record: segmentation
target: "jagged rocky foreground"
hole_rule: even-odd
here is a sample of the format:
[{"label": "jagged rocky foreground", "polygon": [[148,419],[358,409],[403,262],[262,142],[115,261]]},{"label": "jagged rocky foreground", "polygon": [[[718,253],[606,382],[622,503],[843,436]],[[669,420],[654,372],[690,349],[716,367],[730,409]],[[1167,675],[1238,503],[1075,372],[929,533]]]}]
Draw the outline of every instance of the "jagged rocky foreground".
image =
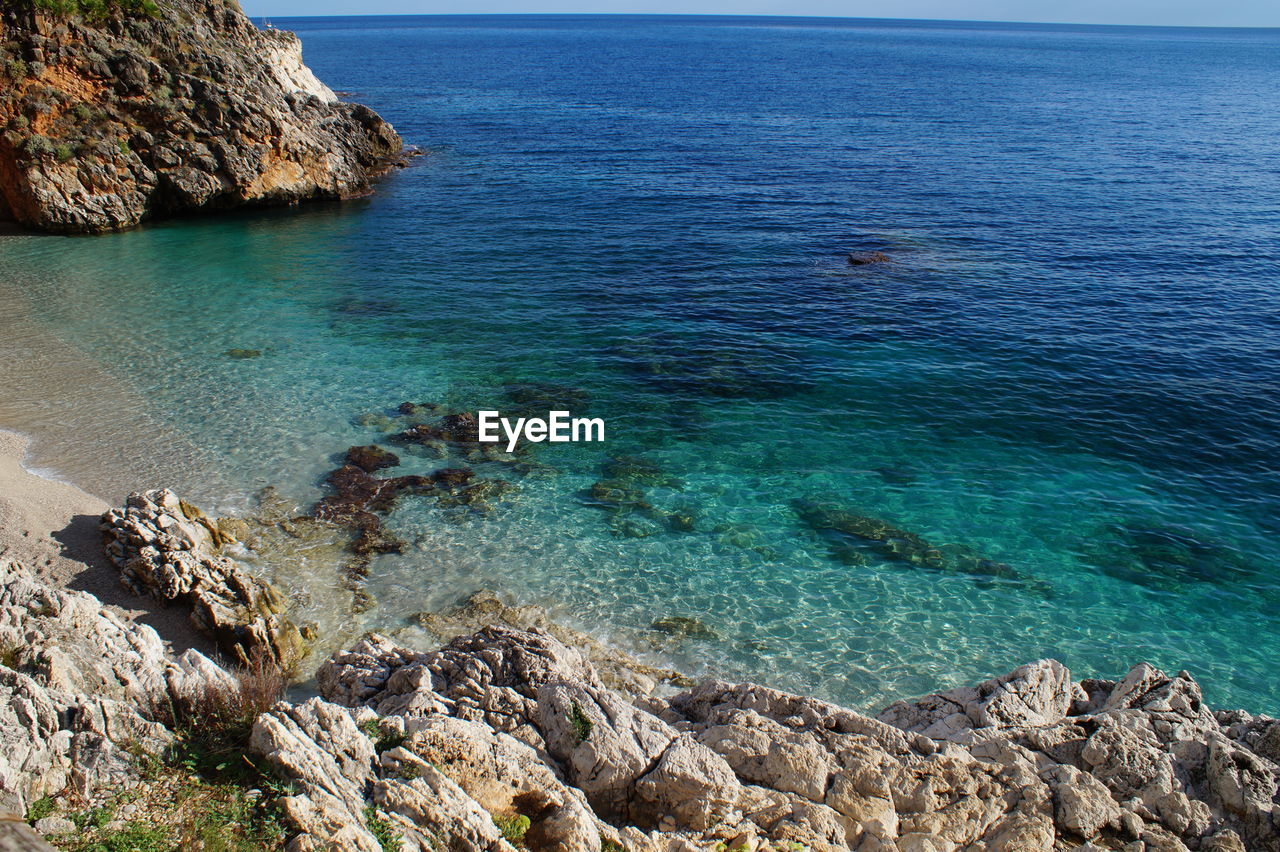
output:
[{"label": "jagged rocky foreground", "polygon": [[394,129],[366,106],[341,102],[302,62],[300,43],[291,32],[257,30],[234,3],[221,0],[158,0],[157,14],[126,10],[108,0],[108,17],[90,22],[80,15],[48,16],[23,3],[0,4],[0,218],[55,232],[98,232],[131,227],[148,218],[189,211],[343,198],[359,194],[400,155],[402,144]]},{"label": "jagged rocky foreground", "polygon": [[[1135,666],[1122,681],[1075,680],[1061,663],[1044,659],[982,684],[892,705],[875,717],[757,685],[708,681],[668,696],[652,694],[653,677],[602,678],[593,662],[600,650],[568,644],[546,630],[493,624],[432,650],[411,649],[374,634],[333,656],[316,673],[320,696],[275,706],[254,720],[247,750],[292,787],[279,801],[294,850],[484,850],[512,850],[510,826],[520,825],[520,847],[539,850],[902,850],[1280,850],[1276,797],[1280,774],[1280,721],[1205,708],[1198,685],[1185,673],[1170,677],[1147,665]],[[48,589],[15,564],[0,570],[0,793],[6,810],[21,814],[37,798],[69,788],[84,797],[141,783],[135,754],[163,749],[176,735],[154,719],[154,707],[181,705],[232,679],[232,673],[193,650],[173,658],[150,627],[122,622],[85,593]],[[241,587],[259,582],[219,563],[210,522],[166,492],[149,492],[103,519],[127,585],[193,606],[193,620],[234,656],[288,634],[279,611],[254,606],[269,586],[216,590],[218,578]],[[237,613],[252,627],[238,634],[226,625]],[[625,665],[613,651],[607,666]]]}]

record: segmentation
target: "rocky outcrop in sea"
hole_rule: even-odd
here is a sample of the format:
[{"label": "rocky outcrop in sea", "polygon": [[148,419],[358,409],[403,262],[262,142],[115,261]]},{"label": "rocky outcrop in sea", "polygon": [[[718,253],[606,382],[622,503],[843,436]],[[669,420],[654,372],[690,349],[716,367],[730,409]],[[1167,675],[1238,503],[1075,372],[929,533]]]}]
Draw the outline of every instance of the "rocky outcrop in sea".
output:
[{"label": "rocky outcrop in sea", "polygon": [[[1062,663],[1042,659],[978,685],[896,703],[873,715],[755,684],[708,680],[691,685],[629,663],[627,655],[546,622],[541,612],[506,606],[486,593],[453,614],[419,618],[438,634],[460,632],[441,648],[418,648],[372,633],[324,661],[315,675],[318,696],[263,705],[249,717],[220,769],[240,758],[260,773],[251,799],[276,815],[280,847],[292,850],[516,850],[673,852],[679,850],[842,850],[918,852],[1054,850],[1280,850],[1280,721],[1239,711],[1212,711],[1191,676],[1137,664],[1122,680],[1075,679]],[[201,699],[243,681],[244,645],[224,646],[233,662],[220,664],[192,650],[174,657],[149,627],[122,621],[88,594],[48,588],[16,564],[0,575],[0,803],[55,840],[74,823],[58,813],[135,792],[131,801],[145,801],[156,772],[145,768],[193,735],[173,720],[200,716]],[[140,592],[184,583],[174,563],[192,562],[206,593],[222,600],[240,594],[207,585],[255,583],[237,570],[207,571],[219,526],[167,492],[149,492],[105,517],[108,546],[124,553],[122,581]],[[158,528],[153,543],[119,545],[122,529],[141,540]],[[229,608],[251,622],[261,615],[251,607]],[[199,608],[197,598],[171,595],[166,599]]]},{"label": "rocky outcrop in sea", "polygon": [[104,3],[5,3],[0,13],[0,216],[33,228],[66,233],[87,233],[129,228],[146,219],[185,212],[352,197],[366,192],[371,179],[397,161],[403,146],[393,128],[365,106],[343,102],[302,63],[300,41],[290,32],[257,29],[235,5],[215,0],[110,0]]}]

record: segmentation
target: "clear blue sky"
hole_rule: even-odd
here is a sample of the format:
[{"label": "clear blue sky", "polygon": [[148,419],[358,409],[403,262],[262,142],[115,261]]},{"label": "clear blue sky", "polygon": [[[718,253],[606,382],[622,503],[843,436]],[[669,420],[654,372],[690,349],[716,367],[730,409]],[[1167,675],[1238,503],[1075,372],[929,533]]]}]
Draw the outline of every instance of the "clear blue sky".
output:
[{"label": "clear blue sky", "polygon": [[376,14],[541,13],[682,13],[827,16],[1159,25],[1280,27],[1280,0],[240,0],[246,12],[253,16]]}]

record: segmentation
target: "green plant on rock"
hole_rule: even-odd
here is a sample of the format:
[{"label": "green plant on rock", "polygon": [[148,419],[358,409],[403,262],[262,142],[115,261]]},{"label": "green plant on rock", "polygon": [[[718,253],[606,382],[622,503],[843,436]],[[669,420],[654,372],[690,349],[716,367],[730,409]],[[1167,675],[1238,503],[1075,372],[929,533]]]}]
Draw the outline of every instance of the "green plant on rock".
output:
[{"label": "green plant on rock", "polygon": [[380,754],[402,745],[406,738],[402,732],[395,731],[381,733],[375,743],[375,751]]},{"label": "green plant on rock", "polygon": [[531,820],[527,816],[518,813],[510,816],[493,816],[493,821],[500,831],[504,839],[516,846],[521,843],[531,826]]},{"label": "green plant on rock", "polygon": [[117,829],[100,832],[95,840],[74,846],[75,852],[168,852],[174,847],[164,829],[152,823],[137,821],[132,821]]},{"label": "green plant on rock", "polygon": [[611,838],[607,838],[602,835],[600,839],[601,847],[601,852],[627,852],[626,847],[620,842]]},{"label": "green plant on rock", "polygon": [[19,670],[23,665],[23,645],[5,643],[0,645],[0,666],[15,670]]},{"label": "green plant on rock", "polygon": [[56,160],[61,163],[65,163],[74,157],[74,153],[70,146],[63,144],[58,144],[55,148],[53,153]]},{"label": "green plant on rock", "polygon": [[589,737],[595,724],[587,717],[580,704],[575,700],[572,702],[569,714],[569,720],[575,734],[577,743],[585,742]]},{"label": "green plant on rock", "polygon": [[30,73],[30,66],[22,59],[18,58],[9,61],[5,66],[5,70],[6,76],[13,80],[18,80],[26,78]]},{"label": "green plant on rock", "polygon": [[63,18],[78,16],[90,21],[98,22],[117,17],[141,17],[156,18],[160,16],[160,7],[152,0],[6,0],[6,6],[36,11],[50,16]]},{"label": "green plant on rock", "polygon": [[51,815],[55,808],[55,801],[51,796],[46,795],[31,804],[28,809],[25,818],[27,822],[32,823]]},{"label": "green plant on rock", "polygon": [[40,157],[50,155],[54,152],[54,145],[49,139],[41,135],[36,134],[27,137],[22,144],[22,148],[26,154],[32,157]]},{"label": "green plant on rock", "polygon": [[381,846],[383,852],[400,852],[402,845],[402,839],[389,821],[379,816],[375,807],[371,805],[365,808],[364,815],[367,828]]}]

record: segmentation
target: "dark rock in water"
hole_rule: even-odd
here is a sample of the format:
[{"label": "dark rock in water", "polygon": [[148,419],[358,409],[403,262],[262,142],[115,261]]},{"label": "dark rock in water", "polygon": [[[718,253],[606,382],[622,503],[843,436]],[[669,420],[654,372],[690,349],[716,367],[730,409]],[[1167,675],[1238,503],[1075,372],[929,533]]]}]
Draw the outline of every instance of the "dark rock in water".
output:
[{"label": "dark rock in water", "polygon": [[667,514],[667,521],[668,525],[673,531],[682,532],[690,532],[694,531],[696,526],[697,515],[694,511],[687,509],[678,509]]},{"label": "dark rock in water", "polygon": [[1016,586],[1047,598],[1053,594],[1050,584],[1024,574],[1006,564],[985,558],[960,545],[935,546],[917,534],[893,526],[885,521],[851,512],[836,501],[812,498],[793,500],[792,505],[798,516],[805,524],[828,539],[831,559],[850,565],[865,564],[864,551],[885,560],[936,571],[954,571],[974,577],[976,581],[991,586],[1002,583]]},{"label": "dark rock in water", "polygon": [[621,366],[643,381],[661,390],[692,398],[780,399],[789,397],[810,387],[812,383],[806,378],[810,370],[800,348],[781,345],[760,346],[756,338],[719,340],[668,334],[662,334],[628,340],[611,350],[610,367]]},{"label": "dark rock in water", "polygon": [[888,255],[878,251],[851,252],[847,257],[849,265],[860,266],[891,262]]},{"label": "dark rock in water", "polygon": [[620,537],[638,539],[647,538],[662,532],[662,528],[654,521],[647,518],[631,516],[617,516],[612,525],[614,534]]},{"label": "dark rock in water", "polygon": [[639,485],[653,487],[663,487],[682,491],[685,483],[677,477],[665,474],[655,462],[639,457],[627,455],[619,455],[608,458],[603,464],[601,469],[604,479],[630,485]]},{"label": "dark rock in water", "polygon": [[1115,578],[1154,590],[1179,591],[1192,584],[1200,583],[1234,585],[1246,580],[1255,571],[1242,556],[1230,548],[1209,539],[1196,530],[1172,524],[1134,519],[1110,524],[1102,535],[1088,542],[1086,551],[1103,572]]},{"label": "dark rock in water", "polygon": [[401,462],[397,455],[379,447],[371,445],[365,446],[354,446],[348,449],[346,456],[347,463],[358,467],[366,472],[371,473],[381,469],[398,466]]},{"label": "dark rock in water", "polygon": [[833,561],[850,566],[863,566],[868,564],[867,556],[863,551],[854,546],[844,542],[833,542],[828,549],[828,554]]},{"label": "dark rock in water", "polygon": [[679,637],[706,640],[715,640],[719,638],[718,632],[696,618],[681,616],[669,616],[654,620],[649,629]]},{"label": "dark rock in water", "polygon": [[400,415],[405,416],[428,414],[434,414],[439,410],[439,406],[433,403],[423,403],[403,402],[398,406],[397,410]]},{"label": "dark rock in water", "polygon": [[456,443],[469,444],[479,443],[479,426],[477,416],[470,412],[448,414],[441,418],[440,425],[441,430],[448,441]]},{"label": "dark rock in water", "polygon": [[435,485],[427,476],[405,476],[386,479],[375,477],[355,465],[346,465],[328,474],[325,481],[334,492],[318,501],[313,508],[313,517],[350,528],[358,533],[353,549],[358,555],[395,550],[404,544],[387,544],[392,538],[382,535],[382,521],[379,515],[390,511],[401,494],[408,493],[426,494],[434,491]]},{"label": "dark rock in water", "polygon": [[380,526],[375,530],[364,530],[358,535],[352,545],[352,551],[356,556],[367,557],[377,554],[394,553],[402,553],[407,545],[402,539],[387,532],[384,527]]},{"label": "dark rock in water", "polygon": [[914,484],[917,480],[917,476],[914,472],[907,468],[901,467],[878,467],[873,469],[875,473],[879,475],[883,482],[890,485],[902,485],[902,486]]},{"label": "dark rock in water", "polygon": [[475,471],[465,468],[443,468],[432,473],[431,478],[433,482],[443,487],[453,488],[464,485],[472,479]]},{"label": "dark rock in water", "polygon": [[392,441],[403,444],[427,444],[433,442],[441,442],[445,440],[445,433],[437,427],[425,424],[417,424],[391,437]]},{"label": "dark rock in water", "polygon": [[391,437],[392,441],[401,444],[417,444],[429,446],[441,442],[445,442],[463,451],[478,450],[499,446],[494,443],[480,443],[479,438],[479,424],[475,414],[469,412],[445,414],[434,423],[417,423]]},{"label": "dark rock in water", "polygon": [[591,500],[608,507],[617,509],[621,508],[649,510],[653,507],[645,501],[645,494],[643,490],[630,487],[627,483],[614,480],[601,480],[596,482],[590,487],[588,494]]},{"label": "dark rock in water", "polygon": [[401,492],[412,487],[423,487],[422,477],[400,477],[389,479],[381,479],[354,465],[348,464],[330,473],[324,481],[335,493],[324,498],[317,504],[316,516],[335,521],[336,517],[325,517],[326,513],[340,515],[347,508],[376,512],[388,512]]},{"label": "dark rock in water", "polygon": [[519,416],[546,416],[551,410],[565,410],[575,414],[586,411],[591,395],[584,390],[568,386],[548,383],[519,383],[505,386],[504,393],[513,405],[512,414]]},{"label": "dark rock in water", "polygon": [[226,351],[226,355],[232,359],[243,360],[258,358],[263,354],[261,350],[240,348],[233,348]]},{"label": "dark rock in water", "polygon": [[392,419],[383,413],[365,413],[357,416],[352,420],[353,424],[361,428],[383,432],[390,431],[397,427]]}]

